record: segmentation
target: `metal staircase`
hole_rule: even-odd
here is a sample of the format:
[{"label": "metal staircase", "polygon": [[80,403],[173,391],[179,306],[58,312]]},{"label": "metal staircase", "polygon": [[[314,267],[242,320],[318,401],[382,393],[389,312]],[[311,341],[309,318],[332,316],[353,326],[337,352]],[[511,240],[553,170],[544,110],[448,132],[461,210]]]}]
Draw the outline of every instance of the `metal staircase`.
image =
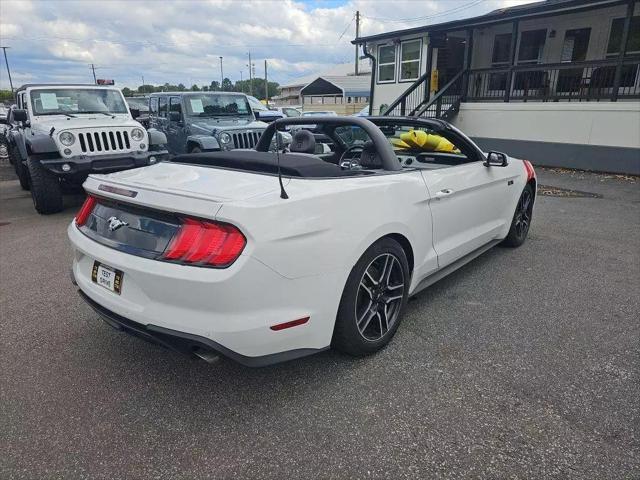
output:
[{"label": "metal staircase", "polygon": [[465,85],[467,74],[466,70],[461,70],[442,88],[438,92],[433,98],[429,99],[429,74],[425,73],[418,79],[381,114],[384,116],[413,116],[449,120],[458,112],[460,104],[464,97]]}]

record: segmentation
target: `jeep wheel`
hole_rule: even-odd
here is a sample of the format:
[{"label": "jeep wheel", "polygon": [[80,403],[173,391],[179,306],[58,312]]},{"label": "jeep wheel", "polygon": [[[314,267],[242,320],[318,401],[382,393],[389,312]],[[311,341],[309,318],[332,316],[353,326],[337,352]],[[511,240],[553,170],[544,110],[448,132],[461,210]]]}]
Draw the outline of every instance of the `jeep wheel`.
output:
[{"label": "jeep wheel", "polygon": [[190,153],[202,153],[202,149],[199,147],[196,146],[191,148]]},{"label": "jeep wheel", "polygon": [[31,181],[31,194],[36,211],[42,214],[50,214],[60,212],[63,208],[62,193],[60,183],[57,177],[48,171],[37,161],[29,157],[27,160],[27,166]]},{"label": "jeep wheel", "polygon": [[27,191],[30,190],[30,182],[29,173],[27,168],[21,160],[22,159],[17,159],[17,160],[14,166],[15,171],[22,189]]},{"label": "jeep wheel", "polygon": [[28,191],[30,189],[30,185],[29,174],[27,168],[22,161],[19,153],[13,147],[8,147],[8,153],[10,161],[13,164],[15,172],[20,184],[21,188]]}]

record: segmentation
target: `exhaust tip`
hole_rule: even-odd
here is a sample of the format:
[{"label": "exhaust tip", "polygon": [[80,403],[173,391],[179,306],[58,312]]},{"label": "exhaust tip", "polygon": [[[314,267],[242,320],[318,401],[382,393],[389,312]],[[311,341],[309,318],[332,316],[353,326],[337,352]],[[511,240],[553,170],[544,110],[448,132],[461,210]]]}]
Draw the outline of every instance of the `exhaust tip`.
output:
[{"label": "exhaust tip", "polygon": [[218,363],[220,356],[214,352],[200,348],[196,348],[192,350],[193,354],[199,358],[210,364]]}]

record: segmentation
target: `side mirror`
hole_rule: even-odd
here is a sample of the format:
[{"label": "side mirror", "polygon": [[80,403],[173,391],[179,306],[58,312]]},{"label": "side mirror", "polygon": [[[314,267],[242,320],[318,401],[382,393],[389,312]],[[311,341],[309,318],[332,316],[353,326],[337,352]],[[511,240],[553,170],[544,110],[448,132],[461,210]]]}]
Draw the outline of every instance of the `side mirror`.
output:
[{"label": "side mirror", "polygon": [[129,108],[131,115],[134,119],[139,117],[140,115],[140,110],[136,108]]},{"label": "side mirror", "polygon": [[19,122],[26,122],[28,119],[27,111],[23,109],[14,109],[12,113],[12,117],[14,121]]},{"label": "side mirror", "polygon": [[505,153],[495,151],[491,151],[487,154],[487,158],[484,165],[488,167],[493,166],[499,166],[504,167],[508,165],[507,156]]},{"label": "side mirror", "polygon": [[170,112],[169,113],[169,120],[173,122],[180,122],[181,120],[181,114],[180,112],[172,111]]}]

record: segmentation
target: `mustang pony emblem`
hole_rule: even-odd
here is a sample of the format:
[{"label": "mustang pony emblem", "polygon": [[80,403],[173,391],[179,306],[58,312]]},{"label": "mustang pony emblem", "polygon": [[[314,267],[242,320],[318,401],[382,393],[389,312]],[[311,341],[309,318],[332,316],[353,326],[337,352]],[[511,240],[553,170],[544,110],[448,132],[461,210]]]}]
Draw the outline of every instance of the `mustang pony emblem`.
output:
[{"label": "mustang pony emblem", "polygon": [[121,227],[124,226],[128,226],[128,223],[121,220],[114,216],[113,216],[109,218],[108,219],[108,227],[109,231],[115,231]]}]

